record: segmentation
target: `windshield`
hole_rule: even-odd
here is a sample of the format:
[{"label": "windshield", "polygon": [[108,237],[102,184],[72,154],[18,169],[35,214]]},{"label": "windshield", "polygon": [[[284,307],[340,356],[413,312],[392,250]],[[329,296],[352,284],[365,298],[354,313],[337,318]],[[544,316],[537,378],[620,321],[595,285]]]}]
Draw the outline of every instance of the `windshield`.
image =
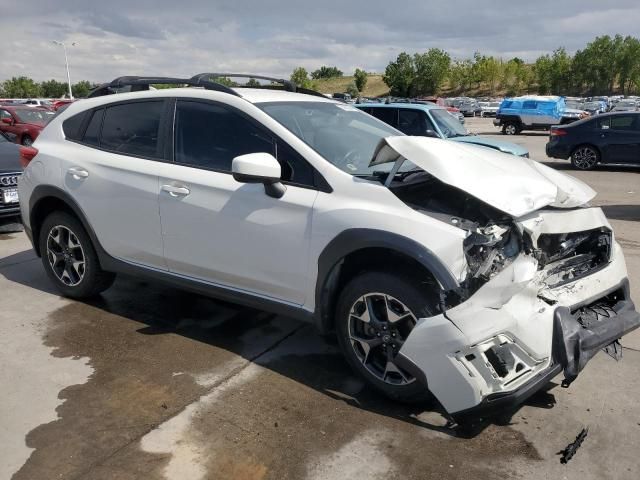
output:
[{"label": "windshield", "polygon": [[455,117],[445,110],[441,109],[431,109],[430,113],[433,119],[444,136],[448,138],[452,138],[462,136],[467,136],[468,132]]},{"label": "windshield", "polygon": [[[331,163],[344,171],[353,175],[371,175],[375,169],[369,167],[376,147],[384,137],[403,135],[403,134],[379,120],[350,105],[325,102],[271,102],[255,104],[293,133]],[[374,166],[376,171],[387,171],[393,166],[390,164]],[[404,163],[403,170],[413,167],[408,161]]]},{"label": "windshield", "polygon": [[0,132],[0,143],[4,143],[9,142],[7,138],[6,138],[2,132]]},{"label": "windshield", "polygon": [[25,123],[36,124],[44,125],[50,121],[54,114],[53,112],[42,110],[25,109],[23,110],[15,110],[15,114],[21,122]]}]

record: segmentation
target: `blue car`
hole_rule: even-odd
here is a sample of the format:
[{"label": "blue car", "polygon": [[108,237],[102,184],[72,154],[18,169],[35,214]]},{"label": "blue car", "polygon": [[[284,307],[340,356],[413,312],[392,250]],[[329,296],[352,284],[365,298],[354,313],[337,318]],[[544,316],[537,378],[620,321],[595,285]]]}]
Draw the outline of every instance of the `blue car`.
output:
[{"label": "blue car", "polygon": [[456,118],[445,109],[435,104],[407,103],[392,103],[386,104],[365,103],[354,106],[381,120],[408,135],[415,136],[427,136],[483,146],[518,156],[529,157],[529,153],[527,149],[519,145],[470,134],[460,123]]}]

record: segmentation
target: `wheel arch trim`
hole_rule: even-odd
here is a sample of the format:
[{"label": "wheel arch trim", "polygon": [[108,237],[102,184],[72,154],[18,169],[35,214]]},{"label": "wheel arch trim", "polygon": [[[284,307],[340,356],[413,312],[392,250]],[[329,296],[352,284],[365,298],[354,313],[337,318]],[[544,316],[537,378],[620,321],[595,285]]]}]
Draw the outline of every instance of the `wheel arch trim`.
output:
[{"label": "wheel arch trim", "polygon": [[318,258],[318,266],[315,291],[315,312],[314,317],[316,325],[322,333],[331,330],[332,283],[339,277],[341,265],[348,256],[362,250],[373,248],[380,248],[399,253],[416,261],[431,273],[442,289],[446,291],[458,288],[459,284],[454,275],[430,249],[410,238],[383,230],[360,228],[346,229],[327,244]]}]

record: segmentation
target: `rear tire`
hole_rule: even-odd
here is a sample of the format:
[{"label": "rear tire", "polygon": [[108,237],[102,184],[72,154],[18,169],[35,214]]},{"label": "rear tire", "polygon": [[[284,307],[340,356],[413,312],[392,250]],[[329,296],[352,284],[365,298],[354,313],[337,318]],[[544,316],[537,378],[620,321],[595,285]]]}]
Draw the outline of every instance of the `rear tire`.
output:
[{"label": "rear tire", "polygon": [[600,153],[596,148],[590,145],[579,145],[573,152],[571,156],[571,162],[573,167],[579,170],[591,170],[600,162]]},{"label": "rear tire", "polygon": [[436,291],[430,284],[427,288],[420,280],[412,280],[408,277],[379,272],[364,272],[351,280],[342,291],[337,306],[335,323],[338,342],[347,361],[354,371],[375,389],[393,400],[409,403],[423,402],[431,398],[431,394],[421,382],[394,362],[394,358],[419,318],[431,316],[437,311]]},{"label": "rear tire", "polygon": [[94,247],[84,228],[77,218],[65,212],[57,211],[47,216],[40,229],[39,246],[43,265],[48,276],[64,296],[76,299],[90,298],[102,292],[111,286],[115,279],[115,274],[102,270]]}]

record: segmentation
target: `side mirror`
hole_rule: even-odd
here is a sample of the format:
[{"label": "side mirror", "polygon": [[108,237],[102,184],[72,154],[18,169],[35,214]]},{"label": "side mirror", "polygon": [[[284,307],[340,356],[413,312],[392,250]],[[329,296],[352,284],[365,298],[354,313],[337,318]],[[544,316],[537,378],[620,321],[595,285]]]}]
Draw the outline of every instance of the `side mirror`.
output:
[{"label": "side mirror", "polygon": [[435,130],[428,129],[426,130],[425,131],[424,136],[436,138],[440,138],[440,137],[437,132],[433,131]]},{"label": "side mirror", "polygon": [[10,125],[14,124],[13,123],[13,120],[11,118],[5,117],[1,119],[3,123]]},{"label": "side mirror", "polygon": [[241,183],[264,183],[265,193],[274,198],[281,198],[284,194],[286,190],[286,186],[281,183],[281,167],[277,160],[270,153],[253,153],[235,157],[232,162],[232,174],[234,179]]}]

